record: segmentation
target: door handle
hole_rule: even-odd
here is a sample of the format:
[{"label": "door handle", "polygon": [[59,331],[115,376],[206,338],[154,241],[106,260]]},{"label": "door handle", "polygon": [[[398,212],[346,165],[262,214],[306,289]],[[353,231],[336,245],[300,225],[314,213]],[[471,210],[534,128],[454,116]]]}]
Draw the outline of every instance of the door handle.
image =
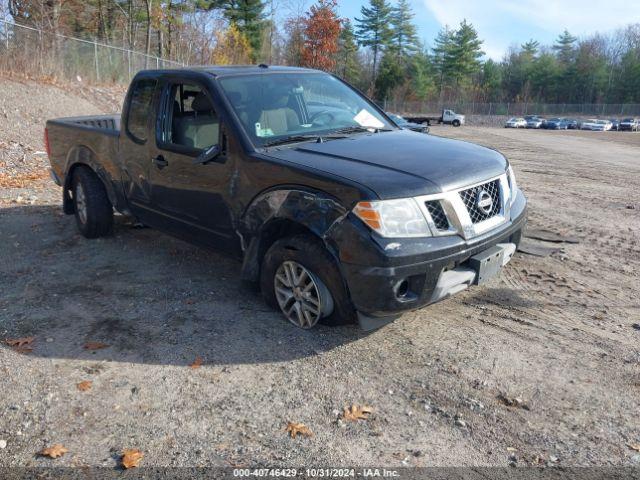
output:
[{"label": "door handle", "polygon": [[158,156],[152,159],[152,162],[157,168],[162,169],[168,166],[168,162],[162,155],[158,155]]}]

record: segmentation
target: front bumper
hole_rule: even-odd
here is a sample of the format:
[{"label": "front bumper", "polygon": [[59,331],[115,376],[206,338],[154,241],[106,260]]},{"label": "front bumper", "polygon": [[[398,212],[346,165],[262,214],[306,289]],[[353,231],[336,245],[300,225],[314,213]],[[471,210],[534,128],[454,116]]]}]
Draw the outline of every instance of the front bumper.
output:
[{"label": "front bumper", "polygon": [[[350,262],[348,258],[341,258],[340,266],[354,305],[360,316],[361,323],[375,324],[377,318],[383,323],[399,316],[404,312],[417,309],[445,298],[473,283],[476,278],[470,278],[468,271],[470,258],[499,244],[519,245],[526,222],[526,200],[521,193],[512,207],[511,220],[479,237],[467,241],[459,236],[432,237],[419,239],[401,239],[381,245],[379,241],[373,239],[378,248],[378,252],[368,252],[368,264]],[[368,248],[361,238],[357,246],[362,249]],[[465,272],[462,276],[450,272]]]}]

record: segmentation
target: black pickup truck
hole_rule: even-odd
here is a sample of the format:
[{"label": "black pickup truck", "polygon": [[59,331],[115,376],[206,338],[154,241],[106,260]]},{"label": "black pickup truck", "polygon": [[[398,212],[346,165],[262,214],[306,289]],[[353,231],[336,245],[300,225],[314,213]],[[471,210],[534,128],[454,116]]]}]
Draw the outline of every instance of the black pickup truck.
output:
[{"label": "black pickup truck", "polygon": [[265,299],[297,327],[310,328],[318,323],[337,324],[358,320],[364,329],[377,328],[406,311],[417,309],[487,280],[511,259],[521,238],[526,216],[526,199],[516,184],[512,168],[500,153],[473,144],[402,130],[370,100],[336,77],[319,71],[262,65],[254,67],[206,67],[194,69],[140,72],[132,81],[121,116],[98,116],[48,120],[45,135],[53,178],[63,189],[63,212],[75,216],[80,233],[91,239],[112,233],[114,210],[135,217],[143,224],[200,245],[225,250],[242,261],[241,278],[259,284]]}]

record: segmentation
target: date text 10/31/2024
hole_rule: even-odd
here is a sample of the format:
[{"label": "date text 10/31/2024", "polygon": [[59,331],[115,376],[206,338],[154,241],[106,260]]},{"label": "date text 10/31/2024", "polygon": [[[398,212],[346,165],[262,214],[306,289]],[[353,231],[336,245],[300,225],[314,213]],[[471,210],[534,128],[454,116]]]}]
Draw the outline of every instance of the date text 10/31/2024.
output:
[{"label": "date text 10/31/2024", "polygon": [[400,474],[397,470],[393,470],[381,468],[348,469],[334,468],[308,468],[303,470],[282,468],[283,469],[234,469],[233,474],[234,477],[281,478],[375,478],[399,478]]}]

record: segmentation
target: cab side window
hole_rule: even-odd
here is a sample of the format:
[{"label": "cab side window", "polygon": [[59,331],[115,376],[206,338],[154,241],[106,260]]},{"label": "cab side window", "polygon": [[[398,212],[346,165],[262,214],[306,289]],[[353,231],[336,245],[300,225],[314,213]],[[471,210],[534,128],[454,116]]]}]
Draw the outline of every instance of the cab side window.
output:
[{"label": "cab side window", "polygon": [[152,114],[151,109],[157,81],[153,79],[143,79],[137,81],[132,92],[127,119],[127,124],[126,128],[128,133],[138,140],[142,142],[147,140],[147,129],[148,121]]},{"label": "cab side window", "polygon": [[220,130],[220,122],[207,93],[197,84],[171,84],[168,98],[166,119],[164,127],[163,138],[163,143],[197,150],[203,150],[219,144]]}]

